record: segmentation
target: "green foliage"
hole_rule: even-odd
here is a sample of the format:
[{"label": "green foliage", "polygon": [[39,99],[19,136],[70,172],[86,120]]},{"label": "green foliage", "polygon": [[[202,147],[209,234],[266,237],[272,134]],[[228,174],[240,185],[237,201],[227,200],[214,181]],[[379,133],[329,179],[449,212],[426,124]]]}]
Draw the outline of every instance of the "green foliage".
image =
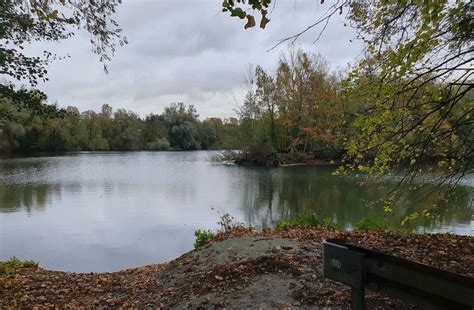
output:
[{"label": "green foliage", "polygon": [[183,150],[193,150],[200,149],[200,142],[197,138],[198,133],[196,124],[186,121],[183,124],[176,125],[171,128],[170,135],[170,139],[173,145],[175,145],[178,149]]},{"label": "green foliage", "polygon": [[342,229],[341,225],[340,225],[333,221],[333,219],[329,218],[324,218],[321,225],[327,227],[335,229]]},{"label": "green foliage", "polygon": [[367,218],[363,218],[363,219],[354,225],[355,229],[360,230],[374,230],[381,229],[385,226],[383,224],[378,221],[372,220]]},{"label": "green foliage", "polygon": [[287,229],[296,227],[301,228],[307,228],[312,227],[323,224],[323,222],[315,213],[309,212],[308,213],[304,213],[295,218],[291,219],[279,220],[275,223],[275,229],[278,230],[285,230]]},{"label": "green foliage", "polygon": [[157,139],[151,142],[147,143],[146,148],[146,150],[155,151],[165,151],[170,149],[170,144],[167,140],[166,138],[157,138]]},{"label": "green foliage", "polygon": [[163,114],[151,114],[142,119],[135,113],[122,109],[113,112],[113,108],[106,104],[102,108],[101,112],[87,111],[80,113],[76,107],[69,107],[64,110],[59,110],[53,105],[47,104],[45,95],[38,91],[15,90],[11,87],[0,87],[0,152],[25,151],[76,151],[85,150],[96,151],[119,150],[148,150],[152,151],[214,149],[225,145],[232,146],[232,142],[227,138],[235,133],[236,124],[216,118],[200,121],[193,106],[186,106],[182,103],[174,104],[166,108]]},{"label": "green foliage", "polygon": [[211,241],[215,238],[215,234],[212,231],[208,230],[203,230],[197,229],[194,234],[196,238],[196,240],[194,244],[194,246],[196,249],[201,247],[205,245]]},{"label": "green foliage", "polygon": [[[396,201],[408,190],[416,190],[422,193],[424,185],[416,184],[419,179],[428,175],[436,182],[444,185],[442,189],[425,197],[434,203],[420,214],[427,213],[448,196],[463,176],[474,170],[473,125],[472,119],[474,110],[472,72],[466,65],[474,60],[464,55],[472,54],[472,43],[465,31],[474,31],[473,22],[467,22],[472,6],[464,1],[419,1],[411,2],[396,0],[376,3],[354,4],[351,10],[350,18],[363,36],[371,39],[366,39],[367,51],[366,57],[353,69],[345,83],[344,96],[349,100],[364,98],[367,106],[355,116],[353,123],[353,134],[347,138],[345,145],[347,150],[346,164],[339,169],[339,173],[353,172],[370,174],[372,179],[382,178],[400,168],[404,176],[387,200]],[[418,215],[407,215],[407,222]],[[441,51],[450,57],[439,57]],[[403,36],[406,30],[414,35]],[[385,205],[386,210],[392,209],[390,205]]]},{"label": "green foliage", "polygon": [[14,272],[15,268],[23,268],[38,267],[38,263],[30,260],[31,261],[22,261],[15,257],[11,257],[8,261],[2,262],[0,262],[0,276],[5,275],[11,274]]},{"label": "green foliage", "polygon": [[255,228],[251,226],[245,227],[243,223],[239,222],[232,216],[228,213],[223,213],[220,217],[217,223],[220,227],[216,233],[215,233],[210,230],[201,230],[199,229],[195,231],[196,240],[194,245],[195,249],[201,247],[213,240],[216,236],[216,234],[222,234],[228,233],[236,229],[245,229],[251,231]]}]

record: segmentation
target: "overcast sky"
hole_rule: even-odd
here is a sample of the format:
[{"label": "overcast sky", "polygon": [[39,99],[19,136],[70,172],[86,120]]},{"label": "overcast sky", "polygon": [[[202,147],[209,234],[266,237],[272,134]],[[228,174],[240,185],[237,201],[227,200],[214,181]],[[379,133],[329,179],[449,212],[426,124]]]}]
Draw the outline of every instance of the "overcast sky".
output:
[{"label": "overcast sky", "polygon": [[[34,50],[47,48],[61,55],[70,54],[70,58],[53,63],[49,69],[49,82],[38,85],[49,97],[49,102],[56,102],[62,107],[73,105],[78,107],[80,111],[91,109],[98,111],[103,104],[107,103],[115,109],[124,108],[137,112],[142,116],[151,113],[161,113],[165,106],[178,101],[195,105],[201,118],[213,116],[226,117],[234,115],[235,102],[231,94],[236,94],[238,98],[242,95],[245,73],[249,64],[260,65],[269,70],[273,70],[280,54],[288,50],[288,45],[282,45],[272,51],[267,52],[278,40],[302,30],[327,10],[330,0],[321,5],[319,0],[279,0],[270,17],[271,21],[264,31],[258,28],[243,30],[244,22],[220,12],[222,0],[125,0],[116,17],[130,43],[119,49],[109,67],[109,74],[105,74],[97,56],[91,52],[88,33],[79,33],[71,39],[54,44],[35,46]],[[344,67],[358,56],[360,43],[348,41],[356,37],[349,27],[343,27],[340,16],[335,16],[318,42],[312,44],[320,31],[313,31],[300,38],[296,45],[307,51],[323,55],[329,62],[332,68]]]}]

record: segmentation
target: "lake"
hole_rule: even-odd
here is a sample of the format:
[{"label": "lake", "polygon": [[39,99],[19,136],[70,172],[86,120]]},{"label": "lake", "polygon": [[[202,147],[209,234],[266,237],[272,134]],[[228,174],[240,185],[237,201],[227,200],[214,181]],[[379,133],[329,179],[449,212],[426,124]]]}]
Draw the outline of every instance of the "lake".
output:
[{"label": "lake", "polygon": [[[50,269],[81,272],[100,271],[112,271],[170,260],[192,249],[195,229],[216,229],[220,215],[227,212],[243,223],[261,227],[271,226],[276,220],[312,210],[323,218],[329,218],[349,229],[364,217],[382,219],[384,214],[380,206],[371,206],[369,202],[382,198],[394,182],[369,184],[354,177],[337,177],[332,175],[333,167],[327,166],[264,168],[228,166],[210,161],[217,152],[198,151],[194,152],[115,152],[99,153],[83,152],[52,156],[0,158],[0,261],[12,256],[39,261],[41,267]],[[449,232],[474,235],[474,223],[472,217],[472,182],[466,186],[459,188],[446,207],[440,207],[438,218],[417,220],[401,228],[418,232]],[[416,197],[412,197],[385,220],[388,227],[399,228],[401,220],[407,215],[422,208]]]}]

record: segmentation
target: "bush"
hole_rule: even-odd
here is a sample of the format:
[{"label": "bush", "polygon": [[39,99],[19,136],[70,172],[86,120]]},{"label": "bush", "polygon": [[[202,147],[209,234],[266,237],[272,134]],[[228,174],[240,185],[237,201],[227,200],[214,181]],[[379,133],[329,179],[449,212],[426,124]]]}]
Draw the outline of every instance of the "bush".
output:
[{"label": "bush", "polygon": [[241,152],[239,151],[226,150],[216,155],[211,158],[212,161],[227,164],[235,163],[241,160],[242,160],[243,156]]},{"label": "bush", "polygon": [[170,144],[166,138],[157,138],[157,139],[151,142],[147,143],[145,149],[151,151],[165,151],[170,149]]},{"label": "bush", "polygon": [[275,223],[275,229],[278,230],[283,230],[294,227],[305,228],[313,227],[319,225],[323,223],[318,216],[314,213],[304,213],[297,217],[298,218],[290,219],[280,220]]},{"label": "bush", "polygon": [[225,214],[221,215],[219,221],[216,223],[221,227],[218,231],[218,233],[226,233],[239,228],[245,228],[243,223],[239,222],[232,216],[228,213],[223,213]]},{"label": "bush", "polygon": [[372,220],[368,218],[364,218],[353,226],[356,228],[354,229],[359,230],[370,230],[381,229],[385,226],[383,224],[377,221]]},{"label": "bush", "polygon": [[194,234],[196,238],[196,240],[194,244],[194,248],[199,248],[205,245],[214,239],[215,235],[212,231],[208,230],[207,231],[198,229],[199,230],[196,230]]},{"label": "bush", "polygon": [[34,261],[22,261],[15,257],[11,257],[8,261],[2,262],[0,262],[0,275],[7,275],[13,273],[15,268],[32,267],[38,267],[38,263]]},{"label": "bush", "polygon": [[279,165],[279,160],[276,152],[271,146],[264,144],[256,144],[248,147],[242,151],[240,158],[237,158],[235,162],[239,165],[246,165],[267,166],[275,166]]},{"label": "bush", "polygon": [[330,218],[325,218],[324,220],[323,218],[322,224],[323,226],[335,229],[340,229],[342,228],[341,225],[340,225],[336,223]]},{"label": "bush", "polygon": [[291,153],[287,153],[279,154],[279,161],[283,164],[293,164],[298,163],[296,164],[311,162],[309,161],[314,160],[314,156],[301,152],[289,152]]}]

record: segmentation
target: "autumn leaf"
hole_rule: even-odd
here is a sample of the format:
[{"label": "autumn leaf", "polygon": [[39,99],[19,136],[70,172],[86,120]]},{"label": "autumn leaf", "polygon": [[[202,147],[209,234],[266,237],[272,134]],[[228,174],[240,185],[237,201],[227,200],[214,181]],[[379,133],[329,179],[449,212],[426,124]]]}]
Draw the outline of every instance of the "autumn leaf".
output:
[{"label": "autumn leaf", "polygon": [[260,28],[265,29],[265,28],[267,24],[270,20],[264,15],[263,14],[260,24]]},{"label": "autumn leaf", "polygon": [[256,24],[254,17],[252,15],[248,15],[246,16],[248,20],[244,27],[244,29],[246,29],[254,27]]}]

